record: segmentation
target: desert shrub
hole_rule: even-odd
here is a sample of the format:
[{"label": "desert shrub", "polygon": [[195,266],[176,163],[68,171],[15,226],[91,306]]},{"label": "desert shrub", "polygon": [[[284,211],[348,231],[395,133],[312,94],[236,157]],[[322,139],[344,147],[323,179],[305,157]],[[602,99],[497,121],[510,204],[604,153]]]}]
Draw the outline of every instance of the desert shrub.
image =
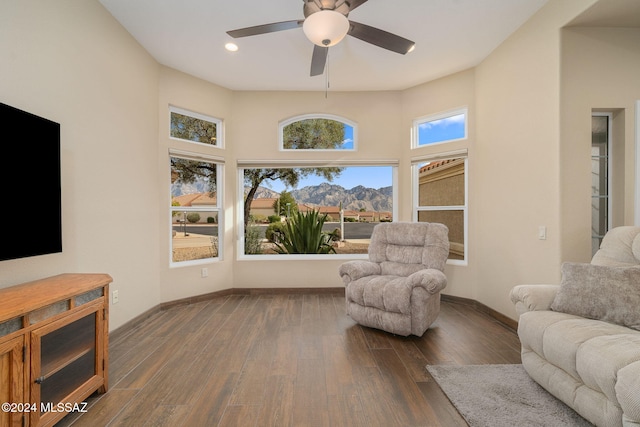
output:
[{"label": "desert shrub", "polygon": [[278,215],[272,215],[268,216],[268,222],[270,223],[274,223],[281,222],[281,217]]},{"label": "desert shrub", "polygon": [[256,223],[263,223],[267,221],[267,217],[265,215],[259,214],[254,214],[256,215],[252,215],[252,221]]},{"label": "desert shrub", "polygon": [[306,213],[297,212],[290,217],[284,224],[283,235],[281,241],[276,243],[276,252],[283,254],[326,254],[331,252],[335,253],[335,250],[331,244],[331,234],[321,231],[327,217],[326,215],[320,215],[318,211],[312,210]]},{"label": "desert shrub", "polygon": [[207,216],[207,223],[216,223],[216,219],[213,217],[209,216],[208,218]]},{"label": "desert shrub", "polygon": [[245,230],[245,235],[244,250],[245,254],[260,254],[263,252],[262,245],[262,240],[260,236],[260,228],[254,224],[249,224]]},{"label": "desert shrub", "polygon": [[199,213],[195,212],[191,212],[187,214],[186,218],[188,222],[192,223],[196,223],[201,220],[199,219],[201,218]]},{"label": "desert shrub", "polygon": [[284,233],[284,224],[281,222],[275,222],[266,227],[265,234],[265,238],[270,242],[274,243],[280,240]]}]

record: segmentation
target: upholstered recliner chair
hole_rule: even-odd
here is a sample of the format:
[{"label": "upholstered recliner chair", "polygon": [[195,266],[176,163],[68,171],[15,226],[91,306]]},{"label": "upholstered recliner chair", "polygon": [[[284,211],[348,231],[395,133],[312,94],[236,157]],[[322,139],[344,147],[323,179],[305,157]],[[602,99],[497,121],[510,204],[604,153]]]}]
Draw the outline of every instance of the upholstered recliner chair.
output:
[{"label": "upholstered recliner chair", "polygon": [[347,314],[360,324],[404,336],[412,335],[422,336],[427,329],[437,318],[440,308],[440,291],[445,288],[447,281],[443,272],[449,251],[448,228],[442,224],[434,223],[423,223],[394,222],[380,224],[374,227],[368,252],[369,260],[356,260],[343,263],[339,269],[339,273],[346,287],[345,291]]}]

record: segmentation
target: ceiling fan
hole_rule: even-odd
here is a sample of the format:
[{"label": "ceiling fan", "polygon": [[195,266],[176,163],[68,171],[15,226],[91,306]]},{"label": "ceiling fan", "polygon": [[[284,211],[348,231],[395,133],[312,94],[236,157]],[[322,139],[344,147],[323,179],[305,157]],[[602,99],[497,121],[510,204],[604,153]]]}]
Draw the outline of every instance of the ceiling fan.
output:
[{"label": "ceiling fan", "polygon": [[415,43],[407,39],[380,29],[347,19],[350,12],[368,1],[366,0],[303,0],[304,4],[303,9],[305,20],[293,20],[260,25],[228,31],[228,35],[234,38],[252,36],[302,27],[305,34],[314,44],[310,75],[315,76],[323,74],[327,58],[328,48],[340,42],[347,34],[382,48],[404,55],[414,49]]}]

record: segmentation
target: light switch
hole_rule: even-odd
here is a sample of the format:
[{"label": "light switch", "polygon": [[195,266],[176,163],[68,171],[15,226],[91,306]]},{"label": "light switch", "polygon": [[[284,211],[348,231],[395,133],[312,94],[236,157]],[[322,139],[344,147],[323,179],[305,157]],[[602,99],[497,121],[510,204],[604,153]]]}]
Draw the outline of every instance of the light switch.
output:
[{"label": "light switch", "polygon": [[546,232],[547,234],[546,226],[539,226],[538,232],[538,236],[539,240],[546,240]]}]

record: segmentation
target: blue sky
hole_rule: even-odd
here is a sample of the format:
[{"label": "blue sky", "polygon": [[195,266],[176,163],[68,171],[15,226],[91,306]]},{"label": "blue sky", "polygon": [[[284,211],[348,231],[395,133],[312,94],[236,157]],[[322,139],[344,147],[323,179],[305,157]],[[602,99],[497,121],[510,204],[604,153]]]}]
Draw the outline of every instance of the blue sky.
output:
[{"label": "blue sky", "polygon": [[350,150],[354,149],[353,127],[346,125],[344,127],[344,138],[341,149]]},{"label": "blue sky", "polygon": [[434,143],[463,138],[465,135],[465,126],[466,114],[459,114],[456,115],[436,120],[424,122],[418,125],[418,146],[426,145]]}]

